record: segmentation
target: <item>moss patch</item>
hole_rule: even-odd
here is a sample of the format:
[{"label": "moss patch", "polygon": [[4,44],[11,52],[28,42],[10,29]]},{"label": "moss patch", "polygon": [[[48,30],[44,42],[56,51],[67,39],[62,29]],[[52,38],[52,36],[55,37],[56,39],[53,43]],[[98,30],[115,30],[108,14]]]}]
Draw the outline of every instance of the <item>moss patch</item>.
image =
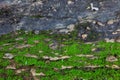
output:
[{"label": "moss patch", "polygon": [[[32,31],[27,34],[24,33],[24,31],[18,31],[17,34],[13,36],[13,34],[11,33],[0,37],[0,80],[22,80],[29,79],[29,80],[37,78],[37,79],[46,80],[95,80],[105,80],[103,79],[110,80],[119,80],[120,76],[119,74],[120,72],[119,68],[120,66],[119,61],[120,63],[120,43],[114,42],[116,43],[108,43],[104,41],[102,41],[94,42],[90,44],[86,44],[81,41],[82,40],[75,39],[75,37],[76,33],[69,35],[57,34],[50,34],[49,35],[50,31],[41,31],[41,33],[37,35],[35,35]],[[58,43],[60,47],[55,50],[52,50],[49,45],[55,41]],[[110,62],[106,61],[107,56],[108,57],[112,55],[116,57],[118,61],[112,62]],[[14,57],[11,63],[11,59],[3,59],[3,57],[6,53],[10,53],[10,54],[14,55]],[[28,45],[28,44],[33,46],[21,48],[16,48],[19,46]],[[32,74],[30,70],[34,68],[36,71],[35,75]],[[10,65],[12,65],[17,69],[6,68]],[[61,57],[66,57],[64,56],[69,56],[69,58],[63,59],[58,59]],[[42,73],[41,72],[45,74],[45,76],[42,76],[38,73]],[[28,57],[24,55],[28,54],[32,56]],[[94,50],[92,49],[95,48],[99,51]],[[37,55],[37,58],[33,57]],[[50,59],[44,59],[48,57]],[[21,72],[18,73],[19,69]],[[62,44],[65,46],[60,46]],[[55,60],[50,60],[53,59]]]}]

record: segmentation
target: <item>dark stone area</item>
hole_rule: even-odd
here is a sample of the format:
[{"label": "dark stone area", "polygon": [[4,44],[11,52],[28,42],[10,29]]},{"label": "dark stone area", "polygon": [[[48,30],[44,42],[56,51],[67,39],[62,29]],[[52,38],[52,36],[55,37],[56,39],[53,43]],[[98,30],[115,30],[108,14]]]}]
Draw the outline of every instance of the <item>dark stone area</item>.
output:
[{"label": "dark stone area", "polygon": [[[88,26],[96,31],[96,32],[101,33],[101,36],[99,37],[106,38],[106,37],[113,38],[119,36],[120,36],[120,0],[0,0],[0,34],[3,34],[20,29],[31,30],[42,30],[60,28],[65,28],[69,25],[72,24],[76,24],[80,23],[89,22],[91,26],[88,25]],[[90,4],[93,3],[93,6],[99,9],[98,11],[94,11],[92,10]],[[81,32],[85,33],[85,31],[81,31],[81,30],[85,30],[84,29],[80,29],[80,31]],[[81,24],[80,27],[82,27]]]}]

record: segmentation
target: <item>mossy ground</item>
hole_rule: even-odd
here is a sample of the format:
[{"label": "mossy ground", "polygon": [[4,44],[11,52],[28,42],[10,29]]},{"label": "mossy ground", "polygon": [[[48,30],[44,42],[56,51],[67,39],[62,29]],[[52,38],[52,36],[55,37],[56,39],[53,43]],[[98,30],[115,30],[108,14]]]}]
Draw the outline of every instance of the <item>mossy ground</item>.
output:
[{"label": "mossy ground", "polygon": [[[54,34],[49,34],[49,31],[41,31],[41,33],[37,35],[33,34],[35,33],[30,32],[26,35],[24,31],[18,31],[17,34],[13,34],[13,33],[1,36],[0,39],[0,80],[35,80],[35,77],[39,80],[120,80],[120,67],[119,69],[120,63],[120,43],[114,42],[116,43],[108,43],[104,41],[100,41],[91,43],[92,44],[87,44],[84,42],[78,39],[77,40],[75,35],[74,35]],[[71,57],[66,59],[52,60],[44,59],[43,56],[56,57],[64,56],[68,56]],[[58,46],[57,50],[53,50],[48,46],[54,41],[55,41],[59,43],[59,45],[63,44],[65,46]],[[42,76],[33,76],[30,71],[33,67],[36,71],[36,73],[43,73],[46,75]],[[106,58],[110,56],[114,56],[119,60],[112,62],[106,61]],[[7,53],[9,53],[14,55],[14,59],[4,59],[3,56]],[[5,68],[9,65],[15,65],[16,69],[9,69]],[[18,48],[18,46],[24,45],[22,44],[26,45],[28,44],[33,46],[30,47]],[[36,58],[32,57],[28,57],[24,56],[27,54],[34,55],[38,57]],[[18,73],[16,73],[17,70],[21,70],[22,72]],[[25,69],[23,72],[21,69]],[[73,67],[69,68],[67,68],[71,66]],[[92,57],[89,56],[92,55]],[[45,40],[48,39],[50,40]],[[92,50],[95,49],[97,50]],[[64,65],[64,70],[63,68]]]}]

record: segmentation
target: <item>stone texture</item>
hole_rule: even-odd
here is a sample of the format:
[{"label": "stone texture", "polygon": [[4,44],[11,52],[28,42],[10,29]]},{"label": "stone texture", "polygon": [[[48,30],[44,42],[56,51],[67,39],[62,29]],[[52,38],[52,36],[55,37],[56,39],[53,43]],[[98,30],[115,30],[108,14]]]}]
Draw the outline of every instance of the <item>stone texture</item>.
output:
[{"label": "stone texture", "polygon": [[119,60],[114,56],[110,56],[106,58],[106,61],[110,62],[114,62]]},{"label": "stone texture", "polygon": [[[120,29],[120,1],[118,0],[0,0],[0,34],[3,34],[20,29],[29,30],[42,30],[59,28],[60,27],[65,28],[71,24],[75,25],[73,24],[84,22],[95,21],[95,23],[90,22],[91,25],[94,30],[102,34],[101,37],[104,38],[106,37],[113,38],[120,35],[120,34],[111,34],[118,29]],[[94,11],[90,9],[91,7],[90,3],[92,3],[94,8],[98,8],[99,10]],[[96,23],[97,21],[97,25]],[[80,27],[82,27],[81,25]],[[2,12],[4,13],[1,13]]]}]

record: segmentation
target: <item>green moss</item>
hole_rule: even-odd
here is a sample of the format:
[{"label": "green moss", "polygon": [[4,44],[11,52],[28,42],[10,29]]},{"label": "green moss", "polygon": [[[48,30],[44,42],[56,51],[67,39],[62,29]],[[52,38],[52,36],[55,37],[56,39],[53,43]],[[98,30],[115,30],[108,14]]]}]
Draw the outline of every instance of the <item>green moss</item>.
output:
[{"label": "green moss", "polygon": [[[107,65],[111,65],[109,66],[116,65],[120,66],[119,61],[120,63],[119,55],[120,57],[120,43],[107,43],[104,41],[99,41],[92,44],[86,44],[84,43],[80,40],[76,39],[77,34],[77,30],[76,32],[72,32],[71,35],[63,34],[52,34],[54,35],[49,34],[50,32],[51,31],[44,32],[46,31],[41,31],[41,33],[37,35],[36,35],[32,32],[28,32],[28,34],[25,34],[24,31],[18,31],[18,34],[13,36],[12,35],[14,34],[8,34],[0,37],[0,80],[24,80],[23,77],[24,75],[28,76],[32,76],[30,75],[30,71],[25,71],[19,74],[20,75],[15,75],[14,70],[7,70],[6,67],[7,66],[9,65],[11,60],[8,59],[3,59],[4,54],[6,53],[10,53],[16,56],[12,59],[12,60],[16,62],[14,63],[18,66],[15,68],[19,69],[20,67],[29,66],[27,67],[31,66],[36,69],[37,74],[38,73],[42,72],[47,76],[41,77],[37,77],[40,78],[42,80],[85,80],[83,79],[90,80],[105,80],[103,79],[110,80],[119,80],[120,74],[119,76],[120,71],[116,69],[109,68],[109,69],[104,66]],[[64,56],[70,56],[70,58],[69,59],[53,61],[45,60],[44,61],[43,56],[55,57]],[[50,49],[49,46],[54,40],[58,42],[60,44],[64,44],[65,46],[55,50]],[[112,55],[117,57],[118,59],[118,61],[114,62],[107,62],[106,59],[109,55]],[[92,59],[85,57],[79,57],[76,55],[94,55],[98,57],[97,59]],[[15,47],[20,45],[23,44],[29,44],[33,46],[20,49],[19,49]],[[93,65],[100,66],[100,68],[92,69],[87,69],[83,66],[87,66],[88,65]],[[73,66],[73,68],[72,69],[68,69],[62,70],[62,66]],[[33,58],[24,56],[27,54],[29,54],[38,56],[38,58]],[[98,48],[101,50],[97,51],[92,51],[93,48]],[[21,37],[24,39],[22,40],[16,41],[15,39]],[[7,75],[7,78],[5,78],[6,76],[1,77],[1,75]],[[39,43],[36,43],[35,45],[35,40],[39,41]],[[45,41],[45,39],[50,39],[50,41]],[[9,42],[9,45],[3,46],[4,44],[8,44]],[[85,26],[89,24],[85,24],[81,24]],[[11,51],[10,48],[13,48]],[[42,51],[40,54],[39,51]],[[57,53],[58,53],[58,55],[54,54]]]},{"label": "green moss", "polygon": [[10,64],[9,60],[3,60],[1,57],[0,61],[0,65],[1,67],[5,67]]}]

